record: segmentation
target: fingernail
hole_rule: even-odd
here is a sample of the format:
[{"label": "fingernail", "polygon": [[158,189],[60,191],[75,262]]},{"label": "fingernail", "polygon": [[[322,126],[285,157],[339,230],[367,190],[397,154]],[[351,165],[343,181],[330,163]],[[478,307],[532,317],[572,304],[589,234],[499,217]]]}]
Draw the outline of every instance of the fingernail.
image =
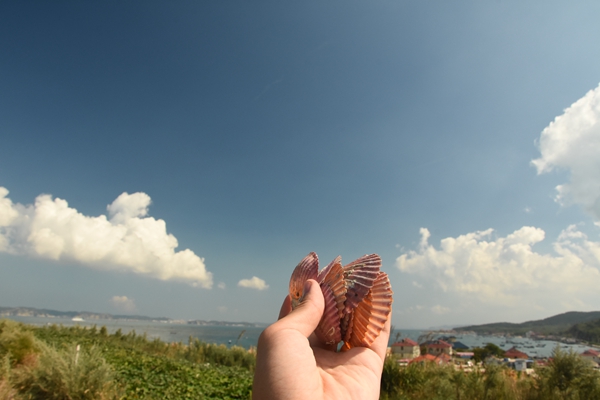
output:
[{"label": "fingernail", "polygon": [[303,294],[306,295],[310,289],[311,285],[311,284],[308,280],[304,283]]},{"label": "fingernail", "polygon": [[303,288],[303,292],[301,297],[299,300],[299,302],[303,302],[306,297],[309,290],[311,286],[310,282],[307,280],[304,284]]}]

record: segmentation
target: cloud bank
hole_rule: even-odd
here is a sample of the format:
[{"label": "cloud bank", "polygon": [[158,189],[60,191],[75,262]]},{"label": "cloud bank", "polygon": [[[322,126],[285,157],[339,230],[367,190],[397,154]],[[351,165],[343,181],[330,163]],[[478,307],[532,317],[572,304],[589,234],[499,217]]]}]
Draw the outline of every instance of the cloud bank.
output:
[{"label": "cloud bank", "polygon": [[136,306],[134,300],[129,298],[126,296],[113,296],[110,301],[110,302],[116,309],[127,312],[132,312],[136,310]]},{"label": "cloud bank", "polygon": [[14,204],[7,196],[9,192],[6,188],[0,186],[0,251],[20,255],[26,255],[55,260],[73,260],[81,265],[102,269],[119,269],[163,280],[179,281],[206,288],[212,288],[212,274],[206,270],[204,260],[188,249],[175,251],[178,245],[177,239],[171,234],[167,234],[165,221],[147,216],[151,198],[145,193],[122,194],[107,207],[108,216],[85,216],[69,206],[67,201],[44,194],[37,197],[33,205]]},{"label": "cloud bank", "polygon": [[600,85],[595,89],[590,91],[574,103],[543,130],[539,142],[539,149],[541,153],[541,157],[532,161],[539,174],[550,172],[555,168],[568,170],[570,174],[569,182],[556,186],[557,193],[556,200],[563,205],[574,203],[582,206],[584,210],[593,216],[598,226],[600,219]]},{"label": "cloud bank", "polygon": [[[408,315],[426,308],[439,315],[451,312],[462,312],[467,315],[481,314],[492,310],[503,318],[526,314],[523,310],[543,310],[548,313],[600,308],[600,299],[597,295],[597,286],[600,281],[600,242],[591,240],[574,224],[560,233],[552,244],[553,254],[543,254],[534,250],[534,246],[545,239],[545,232],[540,228],[525,226],[504,237],[497,237],[492,229],[441,239],[438,249],[429,243],[430,233],[425,227],[420,230],[421,239],[417,250],[406,252],[396,259],[396,265],[402,272],[420,277],[419,282],[413,280],[413,286],[432,294],[428,300],[435,301],[445,298],[452,303],[452,309],[441,305],[404,310],[404,314]],[[595,225],[600,226],[600,84],[569,107],[543,130],[538,141],[541,156],[531,162],[539,175],[555,170],[566,170],[569,174],[568,181],[556,187],[557,194],[555,200],[563,206],[577,204],[593,217]],[[532,208],[528,207],[524,211],[529,214]]]},{"label": "cloud bank", "polygon": [[265,290],[270,286],[266,284],[264,280],[259,278],[255,276],[254,276],[250,279],[243,279],[238,282],[238,286],[248,288],[260,290]]},{"label": "cloud bank", "polygon": [[[600,243],[591,241],[575,226],[571,226],[562,232],[553,244],[554,254],[541,254],[533,250],[533,246],[545,239],[545,232],[539,228],[525,226],[504,237],[495,237],[492,229],[442,239],[438,249],[429,243],[430,232],[422,227],[419,248],[402,255],[396,259],[396,266],[403,272],[419,276],[433,283],[440,291],[456,294],[477,304],[483,303],[500,306],[515,306],[522,304],[540,309],[565,309],[590,305],[590,299],[595,299],[600,278]],[[441,313],[447,310],[440,308],[436,312]],[[600,301],[594,301],[597,308]]]}]

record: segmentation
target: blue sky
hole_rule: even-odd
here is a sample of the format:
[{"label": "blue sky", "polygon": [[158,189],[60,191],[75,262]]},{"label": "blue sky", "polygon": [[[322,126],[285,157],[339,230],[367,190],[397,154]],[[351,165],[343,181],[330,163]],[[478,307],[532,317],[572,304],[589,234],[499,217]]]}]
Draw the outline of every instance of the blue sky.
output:
[{"label": "blue sky", "polygon": [[600,281],[600,60],[597,2],[495,1],[267,2],[48,2],[3,2],[0,16],[0,305],[165,316],[173,318],[268,322],[275,320],[294,266],[310,251],[318,252],[323,266],[339,254],[346,263],[366,253],[380,253],[395,293],[393,322],[399,329],[544,318],[568,310],[600,310],[597,288]]}]

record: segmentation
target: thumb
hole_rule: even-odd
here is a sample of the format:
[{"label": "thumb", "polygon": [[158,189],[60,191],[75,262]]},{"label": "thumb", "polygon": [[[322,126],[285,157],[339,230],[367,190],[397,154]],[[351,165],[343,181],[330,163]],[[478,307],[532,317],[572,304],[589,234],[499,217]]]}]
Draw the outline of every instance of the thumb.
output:
[{"label": "thumb", "polygon": [[320,285],[314,280],[310,279],[305,282],[302,302],[289,314],[277,322],[280,327],[297,330],[306,337],[310,336],[316,328],[322,316],[324,309],[324,300]]}]

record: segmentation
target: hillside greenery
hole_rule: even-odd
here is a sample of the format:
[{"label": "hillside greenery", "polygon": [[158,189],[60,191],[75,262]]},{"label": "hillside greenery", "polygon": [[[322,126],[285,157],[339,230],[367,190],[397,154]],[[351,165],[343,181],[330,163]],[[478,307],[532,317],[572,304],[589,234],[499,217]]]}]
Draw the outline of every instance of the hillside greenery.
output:
[{"label": "hillside greenery", "polygon": [[209,344],[190,338],[189,343],[166,343],[159,340],[150,340],[144,335],[138,335],[133,331],[124,335],[120,330],[109,336],[105,327],[99,328],[65,327],[53,325],[39,328],[25,325],[9,320],[0,320],[0,399],[131,399],[246,399],[250,397],[255,360],[255,355],[242,348]]},{"label": "hillside greenery", "polygon": [[580,340],[586,341],[592,343],[600,343],[600,319],[591,321],[579,323],[572,326],[568,331],[571,336]]},{"label": "hillside greenery", "polygon": [[593,312],[568,312],[540,320],[529,321],[517,324],[513,323],[497,323],[459,327],[455,328],[456,331],[472,331],[479,334],[489,334],[494,333],[518,335],[523,335],[529,331],[533,331],[539,334],[552,335],[559,335],[568,334],[573,326],[594,321],[600,325],[600,311]]},{"label": "hillside greenery", "polygon": [[[167,343],[131,332],[126,335],[119,331],[109,335],[105,327],[98,328],[68,327],[58,326],[34,327],[8,320],[0,320],[0,399],[111,400],[116,399],[247,399],[251,397],[251,388],[256,356],[243,348],[209,344],[191,338],[187,343]],[[468,372],[448,366],[413,364],[403,368],[390,358],[385,361],[381,384],[381,399],[397,400],[444,399],[468,400],[473,399],[520,399],[524,400],[559,399],[600,399],[600,376],[589,363],[574,353],[564,353],[557,348],[548,366],[537,368],[531,377],[500,366],[488,366]],[[492,354],[495,348],[484,348]]]},{"label": "hillside greenery", "polygon": [[529,375],[515,371],[503,366],[487,365],[480,368],[476,367],[468,372],[462,369],[455,369],[453,365],[440,366],[433,363],[413,363],[406,367],[399,366],[397,362],[390,357],[385,362],[381,385],[381,399],[392,400],[423,400],[427,399],[448,400],[577,400],[600,399],[600,374],[592,368],[591,364],[573,352],[563,352],[557,347],[550,362],[547,366],[535,368],[535,373]]}]

